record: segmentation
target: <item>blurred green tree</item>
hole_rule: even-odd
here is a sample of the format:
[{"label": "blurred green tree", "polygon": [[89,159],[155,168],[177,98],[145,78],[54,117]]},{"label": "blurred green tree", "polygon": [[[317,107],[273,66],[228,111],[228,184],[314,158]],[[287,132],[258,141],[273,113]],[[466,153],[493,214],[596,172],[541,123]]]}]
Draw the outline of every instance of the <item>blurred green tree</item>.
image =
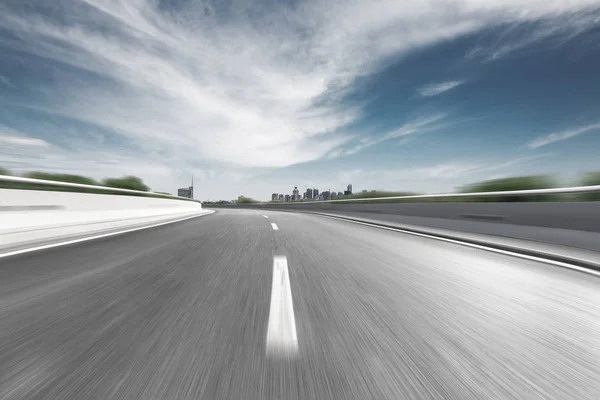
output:
[{"label": "blurred green tree", "polygon": [[[541,175],[539,176],[529,176],[509,177],[478,182],[464,186],[458,191],[464,193],[489,192],[527,190],[556,188],[558,185],[554,178],[550,176]],[[509,195],[486,198],[475,198],[469,200],[488,201],[492,202],[497,201],[509,202],[528,201],[556,201],[559,197],[555,195]]]},{"label": "blurred green tree", "polygon": [[92,185],[98,185],[98,182],[91,178],[83,176],[70,174],[49,173],[47,172],[35,171],[24,174],[26,178],[38,179],[56,181],[72,183]]},{"label": "blurred green tree", "polygon": [[144,184],[142,180],[138,177],[132,176],[127,176],[120,178],[108,178],[103,180],[102,184],[109,187],[142,191],[149,191],[149,187]]},{"label": "blurred green tree", "polygon": [[[586,173],[581,180],[580,186],[593,186],[600,185],[600,171]],[[581,195],[582,200],[593,201],[600,201],[600,191],[595,193],[586,193]]]}]

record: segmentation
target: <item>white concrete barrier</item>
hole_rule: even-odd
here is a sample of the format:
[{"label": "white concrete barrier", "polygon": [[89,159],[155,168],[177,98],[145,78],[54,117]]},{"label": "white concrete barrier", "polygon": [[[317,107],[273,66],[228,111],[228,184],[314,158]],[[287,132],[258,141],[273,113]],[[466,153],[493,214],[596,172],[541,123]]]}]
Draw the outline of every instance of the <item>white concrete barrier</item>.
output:
[{"label": "white concrete barrier", "polygon": [[65,192],[5,189],[0,189],[0,253],[12,252],[40,245],[96,235],[116,232],[133,228],[140,228],[194,216],[205,213],[200,203],[170,198],[156,198],[122,195],[115,194],[111,195]]}]

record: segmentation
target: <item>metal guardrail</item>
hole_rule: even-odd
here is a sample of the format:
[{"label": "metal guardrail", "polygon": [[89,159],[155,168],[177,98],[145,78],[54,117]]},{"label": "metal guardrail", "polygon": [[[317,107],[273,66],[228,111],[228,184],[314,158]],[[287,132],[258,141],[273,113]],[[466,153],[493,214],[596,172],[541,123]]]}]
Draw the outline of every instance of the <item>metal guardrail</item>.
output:
[{"label": "metal guardrail", "polygon": [[508,191],[486,192],[455,193],[423,195],[395,196],[371,198],[340,199],[319,201],[301,202],[304,204],[312,203],[335,202],[354,202],[380,200],[422,199],[460,198],[471,197],[490,197],[513,196],[541,195],[564,194],[591,193],[600,192],[600,184],[593,186],[582,186],[561,188],[539,189],[518,190]]},{"label": "metal guardrail", "polygon": [[0,181],[6,181],[24,183],[38,184],[65,187],[69,187],[98,190],[137,194],[148,196],[158,196],[175,199],[184,200],[192,200],[188,198],[164,194],[160,193],[140,191],[136,190],[117,188],[93,185],[82,184],[66,182],[37,179],[4,175],[0,175]]}]

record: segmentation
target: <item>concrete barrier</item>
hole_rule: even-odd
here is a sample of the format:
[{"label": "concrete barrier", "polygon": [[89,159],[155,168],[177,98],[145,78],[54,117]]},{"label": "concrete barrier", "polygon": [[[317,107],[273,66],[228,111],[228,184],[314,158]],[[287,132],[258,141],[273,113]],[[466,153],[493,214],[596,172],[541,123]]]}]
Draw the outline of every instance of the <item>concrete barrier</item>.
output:
[{"label": "concrete barrier", "polygon": [[65,192],[4,189],[0,189],[0,253],[14,252],[26,248],[96,235],[113,233],[129,229],[138,229],[158,224],[182,219],[206,213],[198,202],[166,198],[139,197],[115,194],[111,195]]}]

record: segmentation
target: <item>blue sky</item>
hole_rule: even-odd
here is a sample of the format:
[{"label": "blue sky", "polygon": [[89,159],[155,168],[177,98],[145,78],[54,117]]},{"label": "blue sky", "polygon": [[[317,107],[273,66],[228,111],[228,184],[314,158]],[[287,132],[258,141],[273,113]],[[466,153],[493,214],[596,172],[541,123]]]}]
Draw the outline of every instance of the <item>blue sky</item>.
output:
[{"label": "blue sky", "polygon": [[129,174],[141,176],[154,190],[174,192],[194,175],[199,199],[234,198],[241,194],[267,200],[272,192],[290,193],[294,186],[341,190],[350,182],[357,189],[409,190],[429,193],[444,192],[473,181],[512,175],[554,173],[567,182],[584,172],[600,168],[600,0],[413,0],[318,0],[283,2],[266,1],[131,0],[3,0],[0,11],[0,165],[18,172],[40,169],[82,174],[99,178]]}]

